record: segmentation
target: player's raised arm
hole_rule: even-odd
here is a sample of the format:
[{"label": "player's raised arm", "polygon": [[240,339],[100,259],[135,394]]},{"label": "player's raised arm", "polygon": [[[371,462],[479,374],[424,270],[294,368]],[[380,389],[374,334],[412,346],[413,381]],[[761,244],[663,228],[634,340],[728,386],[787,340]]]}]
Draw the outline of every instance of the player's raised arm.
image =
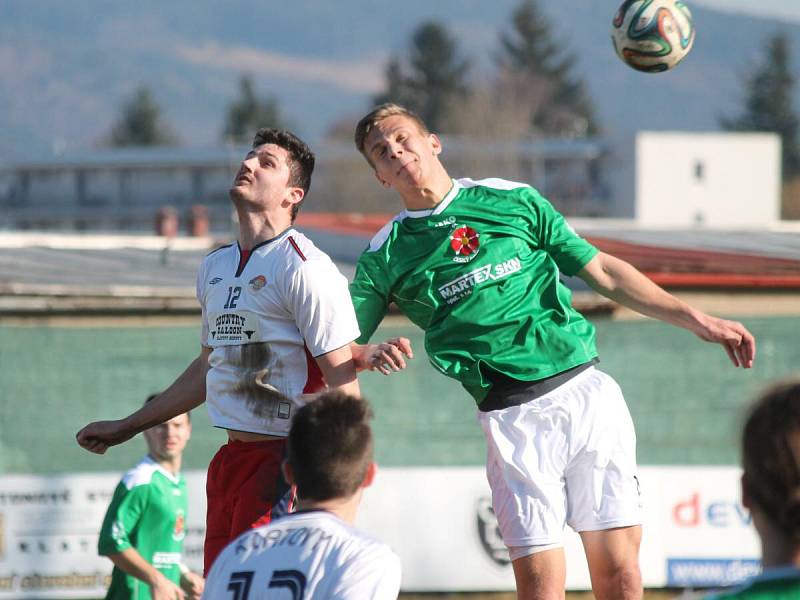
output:
[{"label": "player's raised arm", "polygon": [[79,445],[93,453],[102,454],[111,446],[123,443],[142,431],[195,408],[205,401],[205,384],[210,348],[203,347],[200,354],[173,383],[168,389],[138,410],[123,419],[93,422],[81,429],[75,436]]},{"label": "player's raised arm", "polygon": [[413,352],[409,338],[395,337],[378,344],[351,344],[351,350],[357,370],[376,370],[385,375],[405,369],[407,365],[404,358],[413,358]]},{"label": "player's raised arm", "polygon": [[637,312],[689,330],[703,340],[722,345],[734,366],[748,368],[752,367],[756,352],[755,340],[751,333],[739,322],[722,319],[706,314],[692,307],[664,290],[627,262],[600,251],[578,274],[590,287],[599,293]]}]

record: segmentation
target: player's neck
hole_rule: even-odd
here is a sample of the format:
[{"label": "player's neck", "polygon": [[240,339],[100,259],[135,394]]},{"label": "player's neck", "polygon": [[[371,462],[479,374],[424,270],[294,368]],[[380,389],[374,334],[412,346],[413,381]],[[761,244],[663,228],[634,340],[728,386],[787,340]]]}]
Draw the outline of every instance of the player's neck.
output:
[{"label": "player's neck", "polygon": [[245,250],[249,250],[261,243],[276,237],[292,226],[291,218],[288,213],[284,214],[257,213],[237,211],[239,219],[239,235],[238,240],[241,248]]},{"label": "player's neck", "polygon": [[451,189],[453,184],[452,179],[442,166],[432,176],[428,178],[418,187],[411,187],[403,189],[398,189],[406,209],[411,210],[423,210],[432,209],[440,203]]},{"label": "player's neck", "polygon": [[361,498],[361,489],[355,494],[348,498],[339,498],[322,501],[309,500],[305,501],[298,499],[297,507],[299,511],[312,510],[324,510],[335,515],[344,521],[352,525],[355,523],[358,508]]},{"label": "player's neck", "polygon": [[771,568],[791,566],[796,568],[800,568],[800,549],[787,542],[784,544],[775,544],[768,547],[762,546],[762,566],[765,568]]},{"label": "player's neck", "polygon": [[787,536],[785,532],[771,522],[759,508],[752,508],[751,512],[753,521],[762,543],[762,567],[769,568],[791,566],[800,567],[800,547]]},{"label": "player's neck", "polygon": [[182,460],[182,456],[171,457],[167,458],[158,458],[149,453],[150,458],[156,462],[162,468],[174,476],[177,476],[180,471]]}]

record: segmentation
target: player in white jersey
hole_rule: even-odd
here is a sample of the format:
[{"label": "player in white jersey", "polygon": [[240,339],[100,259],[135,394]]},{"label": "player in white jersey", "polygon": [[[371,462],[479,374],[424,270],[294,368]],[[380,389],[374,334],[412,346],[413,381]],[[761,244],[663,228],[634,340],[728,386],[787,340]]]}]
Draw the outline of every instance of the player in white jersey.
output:
[{"label": "player in white jersey", "polygon": [[263,524],[292,503],[288,487],[279,473],[289,423],[298,394],[317,392],[327,387],[359,395],[356,368],[349,344],[360,334],[345,281],[329,258],[291,226],[308,191],[315,161],[312,151],[292,133],[265,128],[256,134],[251,151],[244,158],[229,193],[239,220],[238,242],[209,254],[198,272],[197,291],[203,318],[200,354],[166,391],[144,407],[122,420],[93,422],[77,434],[78,443],[96,454],[127,440],[139,432],[187,411],[206,401],[213,424],[227,430],[228,440],[211,462],[207,483],[208,509],[204,556],[206,572],[218,552],[232,539],[250,527]]},{"label": "player in white jersey", "polygon": [[[211,368],[207,378],[207,404],[213,425],[227,429],[285,437],[288,433],[292,399],[324,388],[321,371],[313,358],[349,344],[358,330],[347,287],[347,281],[328,256],[316,248],[307,237],[290,228],[275,238],[254,247],[246,261],[242,261],[239,245],[225,246],[209,254],[202,263],[197,277],[197,294],[203,310],[201,342],[212,349],[209,359]],[[243,398],[247,409],[242,411]]]},{"label": "player in white jersey", "polygon": [[373,443],[369,422],[373,413],[365,400],[337,392],[330,392],[298,410],[289,434],[288,454],[284,469],[287,479],[297,485],[298,511],[259,528],[248,531],[234,541],[220,554],[208,576],[203,597],[210,599],[233,597],[237,600],[255,600],[279,597],[296,600],[394,600],[398,597],[401,574],[400,559],[388,546],[355,529],[353,525],[364,488],[372,483],[377,468],[372,458]]}]

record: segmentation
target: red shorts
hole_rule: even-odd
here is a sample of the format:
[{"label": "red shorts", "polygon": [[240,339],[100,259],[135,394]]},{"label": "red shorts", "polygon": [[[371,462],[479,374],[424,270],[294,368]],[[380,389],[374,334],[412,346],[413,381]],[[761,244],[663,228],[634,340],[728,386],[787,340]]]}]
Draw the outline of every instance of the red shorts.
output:
[{"label": "red shorts", "polygon": [[207,492],[207,521],[204,548],[204,574],[207,574],[216,556],[236,537],[251,528],[267,524],[272,518],[287,513],[294,498],[293,489],[286,483],[281,471],[286,439],[250,442],[230,441],[219,449],[209,465],[206,488]]}]

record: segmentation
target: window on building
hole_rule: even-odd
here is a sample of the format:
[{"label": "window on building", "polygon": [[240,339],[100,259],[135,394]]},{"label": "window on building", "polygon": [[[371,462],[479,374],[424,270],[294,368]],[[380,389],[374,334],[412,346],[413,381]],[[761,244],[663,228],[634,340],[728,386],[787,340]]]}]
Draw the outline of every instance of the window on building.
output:
[{"label": "window on building", "polygon": [[694,171],[694,177],[696,181],[700,182],[704,180],[704,162],[700,160],[696,160],[694,163],[693,173]]}]

